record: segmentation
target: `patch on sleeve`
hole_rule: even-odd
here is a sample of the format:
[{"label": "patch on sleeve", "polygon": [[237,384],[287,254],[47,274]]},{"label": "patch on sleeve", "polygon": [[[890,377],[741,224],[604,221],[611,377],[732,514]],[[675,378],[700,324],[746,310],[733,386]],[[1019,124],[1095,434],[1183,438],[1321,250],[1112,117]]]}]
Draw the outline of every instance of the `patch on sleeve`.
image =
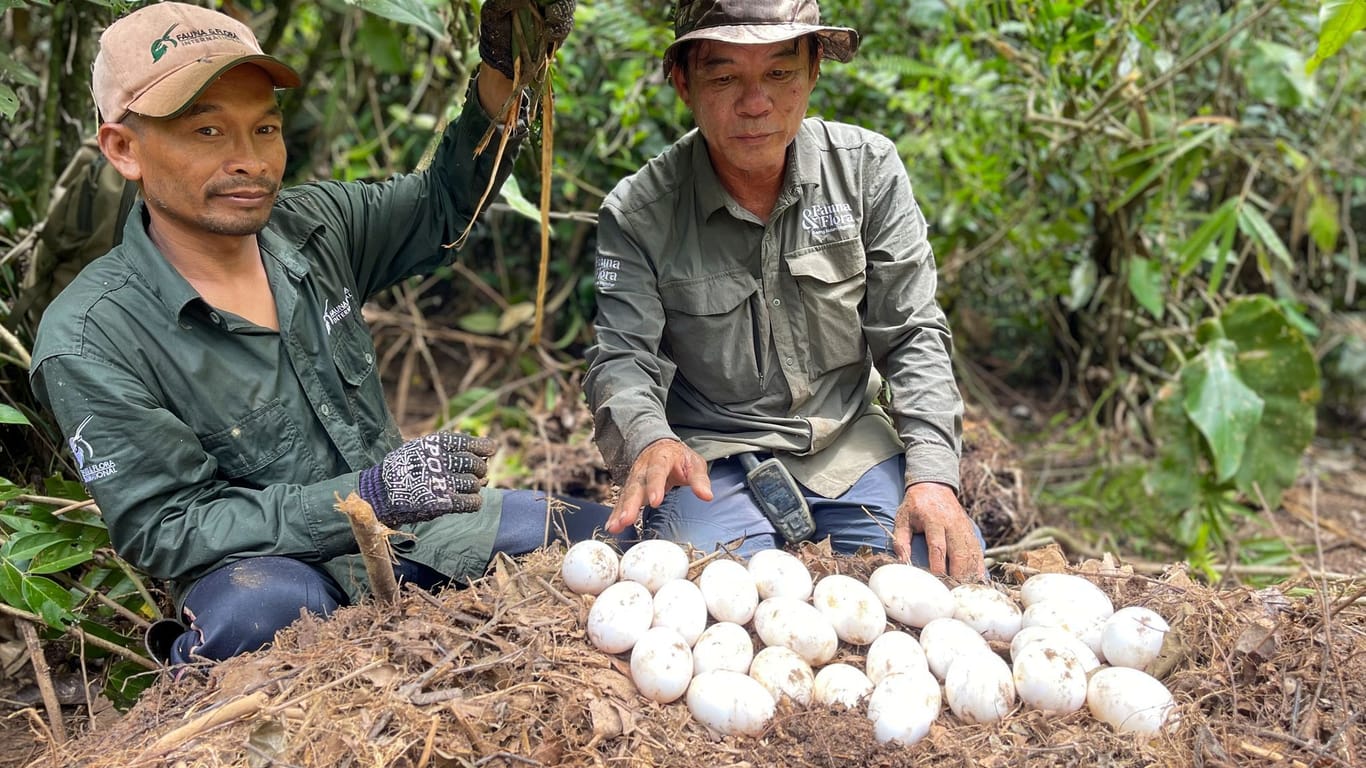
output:
[{"label": "patch on sleeve", "polygon": [[98,461],[96,452],[89,440],[84,435],[85,430],[95,416],[89,415],[81,422],[72,436],[68,438],[68,444],[75,460],[83,482],[88,485],[93,481],[112,476],[117,473],[116,463],[112,460]]},{"label": "patch on sleeve", "polygon": [[596,285],[598,290],[607,290],[615,287],[621,266],[621,260],[612,258],[600,257],[596,260]]}]

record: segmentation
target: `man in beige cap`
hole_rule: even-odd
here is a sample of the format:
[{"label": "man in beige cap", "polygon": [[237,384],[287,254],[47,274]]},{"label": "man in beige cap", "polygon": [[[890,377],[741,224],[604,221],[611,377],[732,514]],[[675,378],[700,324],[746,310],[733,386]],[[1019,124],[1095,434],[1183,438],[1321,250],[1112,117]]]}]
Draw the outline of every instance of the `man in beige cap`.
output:
[{"label": "man in beige cap", "polygon": [[[452,243],[478,213],[479,194],[506,178],[512,163],[474,149],[513,94],[512,15],[518,0],[487,0],[482,6],[479,67],[459,118],[447,127],[429,170],[373,184],[322,182],[281,189],[286,155],[275,89],[301,86],[295,70],[261,50],[250,28],[217,11],[171,2],[148,5],[114,23],[102,35],[91,82],[100,115],[99,144],[111,164],[141,189],[119,246],[85,268],[44,314],[33,352],[31,385],[64,430],[82,479],[102,510],[114,547],[135,565],[172,583],[186,623],[160,624],[147,640],[154,653],[177,663],[226,657],[261,647],[304,609],[323,614],[364,594],[365,578],[348,520],[334,509],[336,499],[358,491],[384,523],[416,534],[395,540],[399,578],[428,586],[480,576],[494,552],[525,553],[548,537],[544,495],[483,487],[492,440],[447,432],[403,442],[382,394],[375,347],[360,310],[367,297],[411,275],[425,274],[454,258]],[[588,537],[606,520],[608,508],[574,499],[578,510],[561,521],[570,538]],[[574,0],[561,0],[547,9],[542,46],[557,46],[571,30]],[[514,150],[527,130],[523,122],[509,139]]]},{"label": "man in beige cap", "polygon": [[601,208],[598,233],[596,345],[588,352],[587,395],[594,412],[597,445],[623,487],[608,530],[623,530],[644,514],[645,533],[708,549],[732,545],[741,556],[799,538],[829,538],[836,551],[888,550],[936,573],[967,580],[984,574],[983,541],[957,499],[962,405],[950,364],[951,331],[935,298],[936,266],[904,166],[891,140],[865,129],[805,116],[823,58],[849,62],[860,43],[857,31],[822,24],[817,0],[679,0],[675,40],[664,55],[664,72],[693,115],[697,127],[613,190]]}]

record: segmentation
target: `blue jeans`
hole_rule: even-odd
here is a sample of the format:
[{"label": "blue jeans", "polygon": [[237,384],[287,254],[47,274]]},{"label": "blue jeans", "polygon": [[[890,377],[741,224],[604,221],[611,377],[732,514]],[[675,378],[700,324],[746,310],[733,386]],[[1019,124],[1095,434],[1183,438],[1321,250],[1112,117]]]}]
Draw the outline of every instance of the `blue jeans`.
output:
[{"label": "blue jeans", "polygon": [[[346,594],[328,573],[310,564],[280,555],[246,558],[220,567],[202,577],[187,592],[182,610],[184,623],[158,622],[148,634],[147,644],[152,654],[177,666],[204,660],[220,660],[259,649],[273,641],[276,632],[299,619],[301,610],[324,616],[349,603]],[[547,540],[545,494],[533,491],[505,491],[503,505],[493,551],[516,556],[532,552]],[[590,537],[604,528],[611,510],[603,505],[572,498],[564,499],[579,510],[563,516],[564,531],[553,528],[547,539],[573,542]],[[451,579],[429,567],[400,557],[394,567],[397,580],[430,590],[450,584]],[[631,539],[618,539],[623,549]]]},{"label": "blue jeans", "polygon": [[[666,538],[708,552],[744,538],[731,552],[744,559],[761,550],[780,547],[785,543],[753,499],[745,482],[745,471],[736,457],[712,461],[709,474],[714,497],[711,502],[702,501],[686,486],[669,491],[660,507],[646,509],[644,526],[647,537]],[[798,483],[809,505],[816,528],[813,540],[820,541],[829,536],[834,552],[850,555],[863,546],[876,551],[891,551],[895,514],[904,497],[904,456],[894,456],[869,469],[842,495],[833,499],[821,496]],[[928,568],[927,546],[922,533],[912,536],[912,564]]]}]

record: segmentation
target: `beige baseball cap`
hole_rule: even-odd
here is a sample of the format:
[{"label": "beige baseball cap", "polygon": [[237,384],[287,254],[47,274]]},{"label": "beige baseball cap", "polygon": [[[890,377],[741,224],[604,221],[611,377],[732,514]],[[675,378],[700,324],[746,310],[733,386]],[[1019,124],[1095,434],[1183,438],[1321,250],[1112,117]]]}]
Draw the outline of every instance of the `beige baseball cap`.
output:
[{"label": "beige baseball cap", "polygon": [[777,43],[813,33],[821,38],[823,57],[841,62],[850,62],[859,45],[860,37],[855,29],[821,25],[819,0],[678,0],[675,11],[675,42],[667,48],[663,58],[663,67],[666,78],[670,75],[681,44],[695,40],[710,40],[749,45]]},{"label": "beige baseball cap", "polygon": [[131,113],[160,118],[174,117],[194,102],[203,90],[229,69],[248,62],[264,69],[277,87],[297,87],[302,83],[295,70],[263,52],[250,28],[224,13],[180,2],[161,2],[142,8],[116,21],[103,32],[92,72],[92,92],[102,120],[117,123]]}]

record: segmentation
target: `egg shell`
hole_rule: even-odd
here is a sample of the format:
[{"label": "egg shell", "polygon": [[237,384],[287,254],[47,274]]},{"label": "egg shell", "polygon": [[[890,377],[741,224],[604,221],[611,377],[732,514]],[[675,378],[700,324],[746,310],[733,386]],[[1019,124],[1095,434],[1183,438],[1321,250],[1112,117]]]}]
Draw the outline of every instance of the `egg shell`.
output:
[{"label": "egg shell", "polygon": [[809,603],[791,597],[774,597],[761,602],[755,612],[754,623],[755,630],[766,646],[784,646],[794,651],[813,667],[823,665],[833,657],[838,647],[838,638],[832,624],[822,613]]},{"label": "egg shell", "polygon": [[746,566],[754,580],[760,599],[766,599],[777,596],[793,597],[800,600],[805,600],[811,596],[813,588],[813,580],[808,568],[800,559],[781,549],[761,550],[750,557]]},{"label": "egg shell", "polygon": [[1175,722],[1174,713],[1175,702],[1171,694],[1161,682],[1141,670],[1125,667],[1105,667],[1094,672],[1090,677],[1086,699],[1088,709],[1094,717],[1119,731],[1149,736],[1157,735],[1169,721]]},{"label": "egg shell", "polygon": [[988,651],[984,653],[971,653],[963,656],[949,668],[944,684],[945,698],[951,710],[961,719],[969,723],[985,723],[994,722],[1005,716],[1015,705],[1016,697],[1012,672],[1007,664],[998,656]]},{"label": "egg shell", "polygon": [[942,708],[942,693],[940,683],[926,670],[917,672],[894,673],[885,677],[876,685],[868,700],[868,717],[875,721],[893,712],[903,710],[917,710],[930,722],[938,717]]},{"label": "egg shell", "polygon": [[568,549],[564,557],[561,568],[561,575],[568,589],[578,594],[598,595],[618,580],[620,558],[614,549],[602,541],[589,539],[577,542]]},{"label": "egg shell", "polygon": [[1105,661],[1101,646],[1102,631],[1109,614],[1104,613],[1097,605],[1084,602],[1066,602],[1059,600],[1046,600],[1032,604],[1024,609],[1022,616],[1022,628],[1036,626],[1056,627],[1071,633],[1085,643],[1101,661]]},{"label": "egg shell", "polygon": [[1102,665],[1093,651],[1075,635],[1061,628],[1044,626],[1023,627],[1011,641],[1011,659],[1015,659],[1027,645],[1037,641],[1045,641],[1052,647],[1058,650],[1071,652],[1081,665],[1083,672],[1088,674]]},{"label": "egg shell", "polygon": [[676,629],[690,647],[696,643],[706,626],[708,617],[708,613],[701,591],[693,582],[686,579],[676,579],[665,583],[653,596],[653,627],[667,626]]},{"label": "egg shell", "polygon": [[833,663],[820,668],[815,674],[813,697],[816,702],[829,706],[839,704],[851,709],[856,708],[861,699],[871,693],[874,687],[872,683],[864,673],[856,667],[845,663]]},{"label": "egg shell", "polygon": [[619,579],[642,583],[652,594],[669,581],[686,577],[689,563],[688,556],[678,544],[664,539],[648,539],[639,542],[627,549],[621,557]]},{"label": "egg shell", "polygon": [[1012,674],[1016,692],[1020,700],[1028,706],[1051,713],[1070,713],[1079,709],[1086,703],[1087,687],[1087,676],[1082,664],[1070,650],[1055,648],[1045,639],[1025,646],[1012,662]]},{"label": "egg shell", "polygon": [[882,603],[888,616],[899,623],[920,629],[936,618],[952,617],[955,605],[949,589],[939,578],[922,569],[903,563],[890,563],[878,567],[869,577],[868,585]]},{"label": "egg shell", "polygon": [[706,566],[697,581],[710,615],[718,621],[745,625],[752,619],[759,600],[754,580],[744,565],[732,560],[714,560]]},{"label": "egg shell", "polygon": [[653,627],[643,634],[632,649],[630,667],[633,681],[642,695],[658,703],[668,703],[676,700],[684,695],[693,677],[693,662],[691,650],[685,640],[675,629],[668,627]]},{"label": "egg shell", "polygon": [[814,674],[810,666],[795,652],[783,646],[769,646],[759,651],[754,657],[748,673],[773,695],[775,702],[786,696],[799,705],[811,704],[814,685]]},{"label": "egg shell", "polygon": [[887,621],[885,609],[878,597],[867,585],[852,577],[840,574],[824,576],[814,587],[812,602],[831,622],[840,640],[855,645],[867,645],[874,641],[886,628]]},{"label": "egg shell", "polygon": [[631,650],[640,637],[649,629],[653,619],[653,604],[651,595],[644,585],[631,581],[614,583],[596,597],[587,617],[587,635],[595,647],[607,653],[620,653]]},{"label": "egg shell", "polygon": [[1085,578],[1075,575],[1059,573],[1040,573],[1030,577],[1021,585],[1019,599],[1022,606],[1026,609],[1036,603],[1048,600],[1055,600],[1067,603],[1089,605],[1106,617],[1114,612],[1112,601],[1099,587]]},{"label": "egg shell", "polygon": [[950,592],[955,604],[953,617],[969,625],[986,639],[1008,643],[1021,628],[1022,612],[1009,596],[990,585],[970,583],[954,587]]},{"label": "egg shell", "polygon": [[750,667],[754,654],[753,642],[747,630],[741,625],[729,622],[718,622],[706,628],[693,647],[694,674],[722,670],[746,673]]},{"label": "egg shell", "polygon": [[924,652],[918,640],[910,634],[897,630],[885,632],[872,642],[867,651],[865,661],[865,671],[871,681],[876,685],[885,677],[890,674],[922,671],[928,674],[928,663]]},{"label": "egg shell", "polygon": [[687,707],[694,718],[708,728],[724,735],[759,735],[773,718],[776,704],[768,691],[748,675],[732,671],[718,670],[695,676],[686,694]]},{"label": "egg shell", "polygon": [[945,680],[952,665],[960,656],[977,653],[991,653],[988,642],[970,626],[959,620],[945,617],[932,620],[921,629],[919,640],[926,657],[928,667],[932,674],[941,681]]},{"label": "egg shell", "polygon": [[1101,633],[1101,647],[1108,664],[1147,671],[1160,654],[1164,640],[1171,629],[1167,622],[1153,610],[1138,605],[1118,609],[1103,625]]}]

